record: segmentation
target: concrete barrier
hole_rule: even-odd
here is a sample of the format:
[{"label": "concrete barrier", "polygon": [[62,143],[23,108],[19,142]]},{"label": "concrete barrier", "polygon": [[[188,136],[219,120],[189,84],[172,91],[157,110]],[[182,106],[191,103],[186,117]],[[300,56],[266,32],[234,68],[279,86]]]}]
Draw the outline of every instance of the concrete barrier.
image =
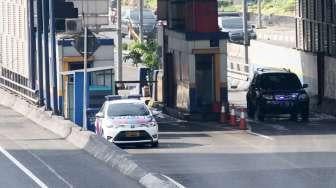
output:
[{"label": "concrete barrier", "polygon": [[37,124],[51,131],[60,136],[70,143],[84,150],[97,159],[104,162],[111,167],[118,170],[125,175],[137,181],[146,188],[176,188],[181,187],[172,181],[164,176],[163,175],[151,172],[148,169],[138,165],[135,160],[130,159],[132,155],[120,149],[116,146],[108,142],[104,139],[88,131],[82,131],[81,128],[70,121],[66,120],[62,117],[58,116],[54,116],[51,112],[44,111],[43,108],[39,108],[25,100],[5,90],[0,88],[0,105],[6,106],[23,115],[33,121]]}]

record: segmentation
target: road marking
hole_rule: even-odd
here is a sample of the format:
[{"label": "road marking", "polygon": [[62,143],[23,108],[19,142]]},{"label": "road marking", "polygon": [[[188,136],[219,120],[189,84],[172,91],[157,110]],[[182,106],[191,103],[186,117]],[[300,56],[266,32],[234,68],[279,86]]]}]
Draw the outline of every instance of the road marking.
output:
[{"label": "road marking", "polygon": [[49,187],[38,178],[28,169],[17,160],[9,153],[4,149],[0,146],[0,152],[3,154],[12,162],[21,170],[27,175],[37,184],[42,188],[47,188]]},{"label": "road marking", "polygon": [[179,188],[185,188],[185,187],[171,178],[163,174],[160,174],[172,182]]},{"label": "road marking", "polygon": [[39,161],[51,171],[55,176],[66,184],[69,188],[73,188],[73,185],[72,185],[59,174],[55,171],[57,170],[55,170],[44,161],[42,159],[32,152],[28,150],[25,150],[29,153],[35,158]]},{"label": "road marking", "polygon": [[275,139],[273,138],[268,136],[253,132],[249,130],[245,132],[247,132],[247,133],[252,135],[260,137],[266,139],[273,141]]}]

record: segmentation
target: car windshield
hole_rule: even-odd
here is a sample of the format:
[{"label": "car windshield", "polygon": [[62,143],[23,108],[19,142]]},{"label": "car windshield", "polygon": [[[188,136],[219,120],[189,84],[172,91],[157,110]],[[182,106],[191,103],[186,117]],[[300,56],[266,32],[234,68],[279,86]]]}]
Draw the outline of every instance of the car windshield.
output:
[{"label": "car windshield", "polygon": [[222,24],[223,28],[239,29],[242,29],[243,27],[243,23],[242,18],[238,17],[236,18],[222,19]]},{"label": "car windshield", "polygon": [[301,82],[295,74],[287,73],[268,73],[270,74],[265,74],[261,76],[260,85],[261,88],[267,90],[296,90],[302,88]]},{"label": "car windshield", "polygon": [[118,103],[114,104],[110,104],[108,108],[107,114],[109,117],[126,116],[146,116],[150,115],[150,114],[148,110],[144,104],[140,103]]},{"label": "car windshield", "polygon": [[[145,10],[144,9],[143,14],[144,21],[148,20],[152,20],[155,21],[156,19],[153,13],[151,13],[153,12],[149,10]],[[132,11],[130,16],[132,20],[137,21],[139,21],[140,20],[139,15],[139,11],[135,10],[133,11]]]}]

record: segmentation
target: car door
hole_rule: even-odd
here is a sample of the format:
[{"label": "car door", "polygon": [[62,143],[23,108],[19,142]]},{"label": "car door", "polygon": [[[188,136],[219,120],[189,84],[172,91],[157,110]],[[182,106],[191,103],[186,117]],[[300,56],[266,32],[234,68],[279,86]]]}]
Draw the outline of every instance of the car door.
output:
[{"label": "car door", "polygon": [[96,116],[95,127],[96,133],[97,135],[101,135],[102,131],[102,124],[105,114],[105,105],[106,107],[105,102],[97,114],[102,114],[103,116],[104,117],[100,117]]},{"label": "car door", "polygon": [[255,106],[256,102],[257,88],[256,86],[257,82],[257,77],[259,76],[255,75],[254,76],[253,80],[252,80],[248,90],[247,97],[246,96],[247,100],[247,102],[250,106],[251,105]]}]

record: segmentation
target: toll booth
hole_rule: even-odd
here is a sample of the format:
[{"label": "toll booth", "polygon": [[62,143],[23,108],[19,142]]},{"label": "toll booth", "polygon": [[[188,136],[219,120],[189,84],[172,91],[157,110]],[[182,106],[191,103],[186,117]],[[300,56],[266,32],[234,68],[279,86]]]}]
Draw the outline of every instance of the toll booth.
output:
[{"label": "toll booth", "polygon": [[[94,131],[94,115],[98,112],[102,105],[105,101],[105,96],[115,94],[115,88],[114,71],[113,67],[106,67],[102,68],[88,68],[88,83],[87,107],[85,108],[87,112],[88,122],[87,126],[89,130]],[[83,101],[84,75],[83,70],[77,70],[75,71],[62,72],[62,88],[63,104],[62,108],[64,113],[64,117],[72,121],[79,126],[83,126],[83,108],[84,110]]]},{"label": "toll booth", "polygon": [[158,26],[158,40],[160,52],[160,60],[163,67],[163,100],[168,113],[171,110],[176,112],[170,114],[177,114],[176,111],[186,114],[197,115],[211,119],[218,119],[218,115],[222,104],[227,105],[228,101],[227,72],[227,57],[226,53],[228,34],[220,31],[218,25],[217,0],[196,0],[192,1],[186,0],[160,0],[158,3],[158,19],[161,20]]}]

